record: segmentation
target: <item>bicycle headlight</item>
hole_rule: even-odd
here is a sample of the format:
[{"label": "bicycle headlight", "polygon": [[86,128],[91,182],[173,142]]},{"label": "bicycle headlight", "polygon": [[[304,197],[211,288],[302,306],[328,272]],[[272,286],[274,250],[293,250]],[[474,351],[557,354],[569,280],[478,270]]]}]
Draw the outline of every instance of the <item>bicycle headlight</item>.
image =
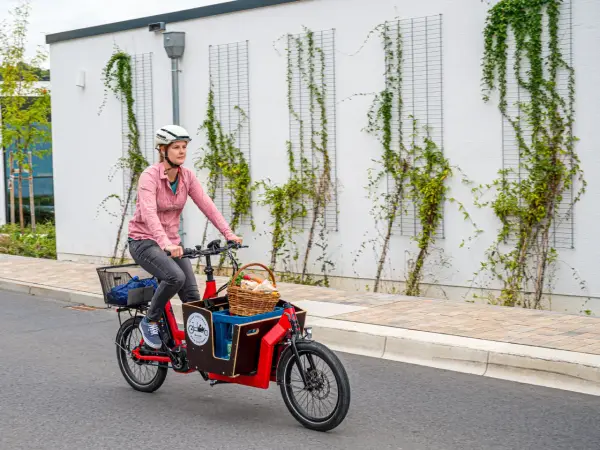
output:
[{"label": "bicycle headlight", "polygon": [[304,332],[305,330],[305,338],[311,340],[312,340],[312,327],[305,327]]}]

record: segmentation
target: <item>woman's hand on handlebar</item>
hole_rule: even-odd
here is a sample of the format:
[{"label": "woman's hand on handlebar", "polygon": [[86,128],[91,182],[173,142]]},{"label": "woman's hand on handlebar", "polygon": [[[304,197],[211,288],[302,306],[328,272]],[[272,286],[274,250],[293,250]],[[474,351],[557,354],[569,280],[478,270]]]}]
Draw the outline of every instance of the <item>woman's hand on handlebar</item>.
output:
[{"label": "woman's hand on handlebar", "polygon": [[171,257],[175,258],[179,258],[183,256],[183,249],[181,246],[175,245],[170,245],[165,248],[165,250]]},{"label": "woman's hand on handlebar", "polygon": [[240,245],[242,244],[243,240],[243,238],[239,237],[234,235],[232,238],[228,239],[229,242],[234,242]]}]

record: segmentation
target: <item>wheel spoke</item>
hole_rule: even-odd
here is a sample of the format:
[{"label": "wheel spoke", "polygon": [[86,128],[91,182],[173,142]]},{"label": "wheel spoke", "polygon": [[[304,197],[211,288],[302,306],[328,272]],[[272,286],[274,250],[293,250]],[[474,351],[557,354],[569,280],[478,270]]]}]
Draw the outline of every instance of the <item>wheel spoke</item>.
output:
[{"label": "wheel spoke", "polygon": [[306,405],[308,408],[310,400],[311,397],[309,392],[308,391],[304,391],[303,395],[298,399],[301,400],[303,404],[305,400],[306,404]]},{"label": "wheel spoke", "polygon": [[134,382],[141,385],[146,385],[151,383],[158,374],[159,367],[154,364],[151,365],[144,362],[139,363],[133,360],[131,353],[132,349],[136,348],[141,340],[141,331],[136,327],[130,329],[128,333],[123,338],[121,344],[121,352],[123,355],[123,360],[126,364],[125,368]]}]

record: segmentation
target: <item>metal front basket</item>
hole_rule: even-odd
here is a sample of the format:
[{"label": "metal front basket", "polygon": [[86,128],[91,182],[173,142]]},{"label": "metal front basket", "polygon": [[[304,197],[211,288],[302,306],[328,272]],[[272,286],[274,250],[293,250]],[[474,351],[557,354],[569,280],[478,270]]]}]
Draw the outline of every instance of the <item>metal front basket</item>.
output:
[{"label": "metal front basket", "polygon": [[150,286],[141,288],[131,289],[128,292],[127,304],[121,304],[114,301],[110,298],[109,294],[113,288],[128,283],[134,276],[138,276],[141,280],[153,278],[153,276],[136,264],[123,265],[96,268],[99,277],[103,293],[105,303],[111,305],[125,307],[135,307],[144,305],[150,302],[154,294],[154,288]]}]

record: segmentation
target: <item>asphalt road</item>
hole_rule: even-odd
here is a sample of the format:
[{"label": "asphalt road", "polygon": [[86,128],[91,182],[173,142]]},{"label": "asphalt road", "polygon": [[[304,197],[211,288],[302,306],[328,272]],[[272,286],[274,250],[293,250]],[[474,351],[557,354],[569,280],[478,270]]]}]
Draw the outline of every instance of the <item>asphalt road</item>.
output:
[{"label": "asphalt road", "polygon": [[568,392],[345,354],[340,355],[351,379],[353,397],[349,415],[342,425],[330,433],[312,432],[301,427],[287,411],[276,385],[266,391],[237,386],[219,385],[211,388],[198,374],[180,375],[170,372],[163,387],[153,394],[142,394],[130,388],[118,369],[113,341],[118,327],[116,314],[105,311],[78,311],[66,308],[67,304],[27,296],[0,292],[0,449],[173,449],[325,449],[484,450],[489,449],[600,450],[600,398]]}]

